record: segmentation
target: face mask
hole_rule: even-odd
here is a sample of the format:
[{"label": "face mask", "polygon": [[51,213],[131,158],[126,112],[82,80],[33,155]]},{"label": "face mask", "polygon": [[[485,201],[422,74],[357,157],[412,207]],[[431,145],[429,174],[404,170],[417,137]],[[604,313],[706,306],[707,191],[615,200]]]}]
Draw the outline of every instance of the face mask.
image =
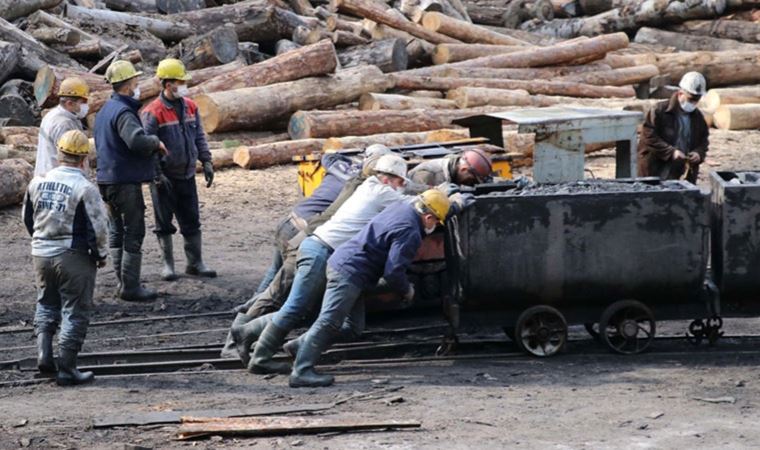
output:
[{"label": "face mask", "polygon": [[399,193],[404,193],[405,191],[405,186],[397,186],[399,187],[394,187],[394,190]]},{"label": "face mask", "polygon": [[176,96],[179,97],[184,97],[188,96],[189,92],[189,88],[185,85],[179,85],[177,88],[176,92]]},{"label": "face mask", "polygon": [[426,235],[429,235],[433,233],[436,228],[436,225],[434,225],[430,228],[425,228],[424,232],[425,230]]},{"label": "face mask", "polygon": [[688,101],[679,101],[681,108],[687,113],[691,113],[696,110],[697,106],[696,104]]},{"label": "face mask", "polygon": [[89,111],[89,105],[86,103],[80,105],[80,108],[77,114],[76,114],[79,119],[84,119],[87,115]]},{"label": "face mask", "polygon": [[137,86],[134,91],[132,97],[132,98],[136,100],[140,100],[140,95],[141,93],[140,88],[141,87]]}]

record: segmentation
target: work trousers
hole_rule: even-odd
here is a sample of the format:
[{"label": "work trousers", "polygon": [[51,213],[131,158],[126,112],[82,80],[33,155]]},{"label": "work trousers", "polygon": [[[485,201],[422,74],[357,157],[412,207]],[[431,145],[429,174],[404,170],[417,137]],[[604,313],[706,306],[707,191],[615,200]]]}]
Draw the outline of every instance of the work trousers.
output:
[{"label": "work trousers", "polygon": [[326,275],[327,283],[319,315],[304,337],[305,341],[309,342],[319,336],[329,336],[329,342],[355,339],[360,336],[365,327],[365,309],[364,300],[360,298],[362,288],[350,282],[348,278],[332,268],[328,267]]},{"label": "work trousers", "polygon": [[145,206],[141,184],[125,184],[99,185],[102,198],[108,207],[109,217],[109,248],[121,248],[126,252],[137,254],[141,253],[141,248],[145,234]]},{"label": "work trousers", "polygon": [[200,223],[199,204],[195,176],[188,179],[169,179],[171,186],[157,186],[154,182],[150,186],[150,190],[153,206],[155,221],[154,233],[161,235],[172,235],[178,232],[172,221],[176,217],[179,226],[179,230],[183,236],[193,236],[200,231]]},{"label": "work trousers", "polygon": [[76,351],[80,350],[86,336],[92,307],[96,273],[96,263],[86,254],[70,250],[53,257],[32,257],[36,274],[37,302],[34,322],[35,332],[54,334],[60,323],[59,347]]}]

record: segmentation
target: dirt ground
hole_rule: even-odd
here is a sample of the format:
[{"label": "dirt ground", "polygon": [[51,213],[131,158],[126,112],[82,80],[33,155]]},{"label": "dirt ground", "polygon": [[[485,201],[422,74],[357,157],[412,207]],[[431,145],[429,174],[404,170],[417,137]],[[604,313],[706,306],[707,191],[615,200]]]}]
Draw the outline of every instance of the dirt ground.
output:
[{"label": "dirt ground", "polygon": [[[90,386],[62,389],[50,384],[0,389],[0,448],[124,448],[124,443],[156,448],[446,448],[601,449],[634,448],[757,448],[759,444],[760,355],[751,352],[710,350],[693,351],[685,341],[673,342],[669,351],[622,358],[592,350],[590,341],[581,341],[556,358],[542,360],[527,358],[433,362],[425,364],[337,370],[337,385],[323,389],[290,389],[284,376],[265,378],[242,371],[198,371],[124,378],[101,378]],[[199,187],[207,263],[219,271],[219,278],[203,281],[185,277],[172,284],[159,281],[159,256],[155,238],[146,235],[144,277],[146,284],[160,291],[159,301],[149,304],[125,304],[111,297],[116,283],[110,267],[98,273],[94,321],[147,316],[225,311],[250,297],[269,262],[271,234],[277,221],[297,199],[295,167],[280,167],[264,171],[229,170],[218,173],[213,188]],[[423,424],[419,430],[292,436],[281,438],[220,438],[189,442],[175,441],[176,425],[92,430],[92,418],[106,414],[169,410],[223,409],[260,406],[333,402],[357,392],[375,392],[373,396],[348,401],[319,415],[348,418],[415,420]],[[0,209],[0,327],[30,326],[35,299],[29,239],[21,224],[19,208]],[[180,335],[157,340],[131,337],[210,328],[208,335],[192,337],[199,343],[221,342],[230,317],[134,324],[113,329],[92,327],[84,351],[118,350],[193,343]],[[707,171],[760,168],[760,132],[713,132],[711,149],[699,180],[704,187]],[[0,334],[0,361],[34,355],[31,334]],[[610,177],[615,172],[613,155],[591,156],[587,165],[596,177]],[[731,322],[732,329],[753,332],[760,320]],[[663,327],[673,335],[683,333],[682,323]],[[179,268],[184,268],[179,238],[175,244]],[[0,372],[0,382],[14,375]],[[148,206],[148,225],[154,222]],[[506,342],[503,351],[514,350]]]}]

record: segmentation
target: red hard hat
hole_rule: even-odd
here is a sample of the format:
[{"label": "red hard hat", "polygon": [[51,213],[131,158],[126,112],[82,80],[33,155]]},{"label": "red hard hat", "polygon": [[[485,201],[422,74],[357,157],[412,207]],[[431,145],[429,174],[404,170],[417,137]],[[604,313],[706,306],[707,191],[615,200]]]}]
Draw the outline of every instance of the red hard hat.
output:
[{"label": "red hard hat", "polygon": [[493,170],[490,156],[482,150],[478,149],[471,149],[464,152],[461,157],[468,165],[473,176],[481,183],[489,177],[491,176]]}]

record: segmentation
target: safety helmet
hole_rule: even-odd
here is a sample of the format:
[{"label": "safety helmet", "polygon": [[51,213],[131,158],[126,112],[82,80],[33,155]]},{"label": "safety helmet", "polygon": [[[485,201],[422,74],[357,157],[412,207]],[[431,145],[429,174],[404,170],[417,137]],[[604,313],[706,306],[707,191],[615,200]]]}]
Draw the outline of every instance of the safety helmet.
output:
[{"label": "safety helmet", "polygon": [[679,88],[685,92],[692,95],[701,96],[705,95],[706,91],[706,81],[703,75],[698,72],[693,71],[685,74],[682,78],[679,84]]},{"label": "safety helmet", "polygon": [[181,60],[169,58],[160,61],[157,68],[156,75],[160,80],[178,80],[187,81],[192,79],[192,77],[186,70],[185,66]]},{"label": "safety helmet", "polygon": [[119,83],[136,77],[142,75],[143,72],[136,70],[131,62],[123,60],[117,60],[110,64],[106,71],[105,76],[106,81],[111,84]]},{"label": "safety helmet", "polygon": [[400,156],[393,154],[387,154],[380,157],[375,166],[374,171],[399,177],[405,179],[407,174],[407,165],[405,160]]},{"label": "safety helmet", "polygon": [[491,176],[493,170],[490,156],[482,150],[476,148],[474,149],[466,150],[461,156],[461,160],[465,162],[468,165],[470,173],[474,176],[479,183],[483,182]]},{"label": "safety helmet", "polygon": [[89,154],[90,144],[86,135],[81,130],[71,130],[64,133],[58,141],[57,144],[58,149],[62,152],[71,155],[80,156]]},{"label": "safety helmet", "polygon": [[387,154],[391,153],[391,150],[386,146],[382,144],[373,144],[365,148],[364,154],[365,158],[368,158],[376,156],[378,157]]},{"label": "safety helmet", "polygon": [[443,224],[448,214],[450,207],[450,200],[444,193],[436,189],[429,189],[420,194],[416,203],[416,207],[417,211],[423,214],[431,213]]},{"label": "safety helmet", "polygon": [[88,98],[90,90],[86,82],[82,78],[76,77],[71,77],[63,80],[60,84],[58,92],[58,97],[76,97],[86,99]]}]

